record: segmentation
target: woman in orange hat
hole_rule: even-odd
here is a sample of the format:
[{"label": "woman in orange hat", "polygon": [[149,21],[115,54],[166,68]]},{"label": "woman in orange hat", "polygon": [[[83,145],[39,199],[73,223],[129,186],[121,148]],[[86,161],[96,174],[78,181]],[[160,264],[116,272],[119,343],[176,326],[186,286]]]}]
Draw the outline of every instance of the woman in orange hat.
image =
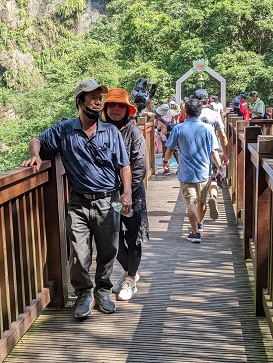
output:
[{"label": "woman in orange hat", "polygon": [[132,184],[133,216],[127,217],[121,214],[121,218],[119,240],[119,247],[117,259],[123,268],[123,272],[119,279],[113,285],[112,291],[118,294],[118,300],[128,300],[132,298],[137,291],[136,283],[139,279],[138,270],[142,253],[141,244],[144,240],[148,240],[148,221],[146,205],[145,190],[143,181],[146,173],[146,146],[144,137],[140,129],[131,119],[137,112],[136,107],[129,102],[129,94],[123,88],[111,88],[107,94],[103,106],[102,111],[101,120],[115,125],[120,131],[122,135],[130,161],[132,173]]}]

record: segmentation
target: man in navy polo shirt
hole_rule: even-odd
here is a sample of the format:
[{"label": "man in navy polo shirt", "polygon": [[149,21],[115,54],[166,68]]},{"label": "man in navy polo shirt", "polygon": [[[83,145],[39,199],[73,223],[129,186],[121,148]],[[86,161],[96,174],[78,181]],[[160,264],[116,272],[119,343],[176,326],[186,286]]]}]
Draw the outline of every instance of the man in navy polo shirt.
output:
[{"label": "man in navy polo shirt", "polygon": [[[30,158],[22,163],[21,166],[30,166],[37,165],[37,172],[41,166],[40,149],[49,150],[60,153],[62,161],[66,171],[71,191],[70,200],[68,206],[67,231],[70,242],[70,280],[77,296],[76,318],[82,318],[89,315],[94,304],[104,313],[112,313],[116,310],[114,302],[110,298],[112,285],[110,278],[118,246],[120,218],[119,214],[111,207],[111,203],[119,199],[123,206],[122,213],[126,214],[130,212],[132,204],[131,189],[132,178],[127,154],[121,134],[114,125],[101,122],[99,118],[101,113],[102,101],[102,94],[108,92],[107,88],[92,79],[81,82],[75,89],[74,92],[79,118],[61,121],[30,141],[29,148]],[[89,273],[89,268],[92,262],[92,240],[93,236],[97,251],[94,296],[93,300],[91,294],[93,286]],[[118,191],[122,181],[124,193],[120,196]]]}]

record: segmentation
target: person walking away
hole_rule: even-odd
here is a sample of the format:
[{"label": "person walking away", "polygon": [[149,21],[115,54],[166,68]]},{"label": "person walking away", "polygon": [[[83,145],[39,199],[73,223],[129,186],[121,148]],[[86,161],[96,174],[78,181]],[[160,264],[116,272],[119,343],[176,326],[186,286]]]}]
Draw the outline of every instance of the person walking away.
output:
[{"label": "person walking away", "polygon": [[166,164],[172,155],[174,149],[178,147],[179,166],[178,177],[183,197],[187,202],[188,215],[192,229],[192,231],[187,237],[188,240],[196,243],[201,243],[201,233],[199,230],[199,224],[203,221],[206,211],[206,198],[210,183],[210,158],[213,157],[214,161],[218,168],[218,172],[223,176],[223,167],[217,150],[218,144],[215,132],[212,126],[201,121],[200,116],[202,108],[202,104],[201,100],[192,98],[186,102],[185,106],[187,119],[182,124],[178,124],[174,129],[166,143],[166,148],[165,158],[162,165]]},{"label": "person walking away", "polygon": [[260,99],[257,91],[253,91],[250,93],[250,97],[252,104],[252,106],[249,106],[249,109],[251,113],[251,119],[263,119],[265,114],[265,106],[264,102]]},{"label": "person walking away", "polygon": [[184,122],[186,117],[185,109],[185,105],[184,101],[183,104],[181,101],[180,108],[180,112],[178,116],[178,123],[182,123]]},{"label": "person walking away", "polygon": [[219,113],[221,117],[222,118],[224,110],[222,103],[218,101],[218,96],[211,95],[210,98],[210,102],[208,103],[208,107],[213,110]]},{"label": "person walking away", "polygon": [[[216,136],[218,136],[223,150],[223,154],[221,158],[223,164],[227,165],[229,161],[228,156],[228,142],[226,134],[224,130],[224,125],[221,118],[219,113],[207,108],[207,100],[202,98],[202,110],[200,116],[201,121],[205,123],[210,124],[214,129]],[[218,190],[218,184],[222,189],[223,185],[223,182],[217,173],[217,167],[212,159],[211,164],[211,172],[212,170],[211,179],[211,183],[209,189],[209,198],[208,202],[210,209],[210,218],[215,220],[218,219],[219,215],[217,200]],[[201,222],[200,230],[203,228],[203,222]]]},{"label": "person walking away", "polygon": [[180,114],[180,107],[174,98],[173,97],[169,103],[168,102],[170,113],[173,117],[174,118],[174,122],[177,123],[179,112]]},{"label": "person walking away", "polygon": [[[111,207],[111,203],[119,198],[123,206],[122,213],[127,214],[132,208],[131,189],[131,175],[130,164],[122,136],[114,125],[103,123],[100,119],[102,100],[102,95],[108,92],[106,87],[97,83],[93,78],[80,83],[74,90],[74,94],[79,117],[59,122],[30,141],[29,148],[30,158],[24,161],[20,166],[30,166],[37,165],[37,172],[41,166],[40,149],[60,153],[61,157],[68,179],[71,190],[66,224],[67,232],[70,242],[70,280],[77,296],[75,318],[85,318],[91,313],[91,307],[95,305],[102,313],[113,313],[116,309],[115,304],[110,298],[112,284],[110,279],[118,247],[120,220],[120,215]],[[92,262],[92,240],[93,236],[97,251],[95,279],[95,285],[92,298],[93,283],[88,272]],[[120,197],[119,190],[122,181],[123,193]]]},{"label": "person walking away", "polygon": [[148,220],[144,185],[143,181],[146,173],[146,143],[143,135],[139,127],[130,120],[130,115],[134,113],[136,109],[134,105],[130,104],[128,92],[121,88],[112,88],[107,94],[103,105],[102,120],[112,124],[120,131],[124,141],[130,162],[132,173],[132,206],[134,213],[131,217],[121,216],[121,223],[119,235],[119,246],[117,259],[123,268],[123,272],[119,279],[113,285],[112,291],[117,294],[117,300],[128,300],[132,298],[137,291],[136,283],[139,278],[138,269],[141,261],[142,249],[142,242],[149,240],[148,229]]}]

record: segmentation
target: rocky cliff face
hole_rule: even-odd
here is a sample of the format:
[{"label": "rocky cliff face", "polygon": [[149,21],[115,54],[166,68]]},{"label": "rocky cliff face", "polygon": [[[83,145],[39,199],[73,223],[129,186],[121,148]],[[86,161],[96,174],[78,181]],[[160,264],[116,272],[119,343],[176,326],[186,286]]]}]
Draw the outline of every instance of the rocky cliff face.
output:
[{"label": "rocky cliff face", "polygon": [[[26,6],[22,7],[18,6],[16,0],[8,0],[0,2],[0,40],[2,40],[2,48],[0,45],[0,76],[4,75],[3,79],[7,86],[12,87],[18,85],[19,70],[31,75],[41,83],[39,71],[35,65],[35,61],[31,51],[40,52],[45,45],[49,47],[57,41],[58,35],[58,26],[60,26],[56,18],[57,9],[67,0],[25,0]],[[105,7],[108,1],[90,1],[85,0],[85,5],[83,11],[78,15],[77,20],[73,22],[73,28],[69,29],[75,35],[83,33],[93,26],[105,10]],[[46,27],[38,26],[44,21],[50,23],[51,27],[50,32]],[[26,44],[22,51],[22,46],[18,46],[21,40]],[[17,41],[16,36],[21,38]]]},{"label": "rocky cliff face", "polygon": [[[15,0],[7,0],[0,4],[0,20],[10,29],[15,29],[26,22],[26,20],[32,21],[38,18],[49,16],[54,16],[56,10],[65,0],[30,0],[26,10],[27,17],[24,19],[19,15],[20,9],[17,5]],[[88,0],[90,1],[85,1],[85,7],[84,11],[77,24],[78,28],[76,29],[79,33],[86,30],[99,19],[100,15],[105,11],[105,7],[108,1],[92,1]]]},{"label": "rocky cliff face", "polygon": [[86,1],[86,5],[85,10],[82,14],[78,21],[76,25],[76,33],[79,34],[83,33],[95,24],[103,13],[105,12],[105,10],[106,4],[110,1],[92,1],[88,0],[90,1]]}]

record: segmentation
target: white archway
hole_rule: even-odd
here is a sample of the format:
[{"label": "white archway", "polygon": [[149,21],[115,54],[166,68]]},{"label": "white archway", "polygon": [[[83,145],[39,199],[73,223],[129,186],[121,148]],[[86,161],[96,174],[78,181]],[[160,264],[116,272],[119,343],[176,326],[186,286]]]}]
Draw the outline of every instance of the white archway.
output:
[{"label": "white archway", "polygon": [[205,71],[211,75],[221,83],[220,101],[223,105],[225,108],[226,104],[226,80],[216,72],[208,66],[208,61],[203,59],[199,60],[193,61],[193,67],[181,77],[176,81],[176,98],[177,102],[180,102],[181,98],[181,84],[195,72],[198,71]]}]

